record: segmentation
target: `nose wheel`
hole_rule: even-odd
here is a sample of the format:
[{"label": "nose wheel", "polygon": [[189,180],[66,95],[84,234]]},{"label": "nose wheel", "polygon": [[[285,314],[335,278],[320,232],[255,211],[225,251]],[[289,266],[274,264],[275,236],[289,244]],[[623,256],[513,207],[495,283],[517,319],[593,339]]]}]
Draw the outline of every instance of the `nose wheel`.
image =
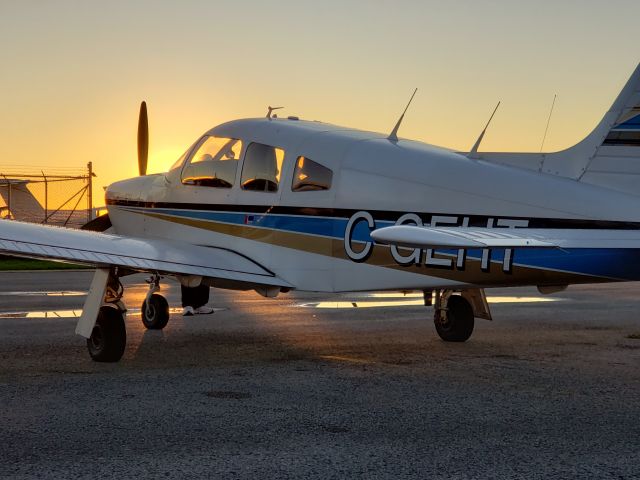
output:
[{"label": "nose wheel", "polygon": [[156,330],[163,329],[167,324],[169,320],[169,305],[166,299],[161,295],[156,293],[160,288],[160,276],[154,273],[147,281],[149,284],[149,290],[145,299],[141,307],[141,316],[143,324],[147,329]]},{"label": "nose wheel", "polygon": [[166,326],[169,320],[169,306],[167,301],[163,296],[154,293],[147,298],[143,303],[141,309],[142,322],[147,329],[157,330],[162,329]]}]

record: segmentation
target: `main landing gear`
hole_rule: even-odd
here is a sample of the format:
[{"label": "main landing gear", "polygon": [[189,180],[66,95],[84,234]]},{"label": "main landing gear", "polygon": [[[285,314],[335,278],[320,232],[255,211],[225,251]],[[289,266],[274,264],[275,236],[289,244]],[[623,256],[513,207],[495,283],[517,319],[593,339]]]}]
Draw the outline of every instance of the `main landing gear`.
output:
[{"label": "main landing gear", "polygon": [[480,289],[466,290],[459,295],[454,295],[452,290],[446,290],[436,291],[435,296],[435,310],[434,321],[436,330],[441,339],[448,342],[464,342],[470,338],[474,329],[475,317],[491,320],[491,315],[484,291]]},{"label": "main landing gear", "polygon": [[[124,289],[117,275],[117,271],[109,273],[103,298],[93,327],[90,335],[86,342],[89,353],[93,360],[99,362],[118,362],[124,353],[126,345],[126,331],[125,324],[126,308],[122,300]],[[94,279],[95,284],[99,271]],[[95,289],[93,283],[91,289]],[[88,305],[84,304],[87,310]]]},{"label": "main landing gear", "polygon": [[87,341],[87,347],[90,355],[93,360],[99,362],[115,362],[119,361],[124,353],[126,344],[126,331],[124,317],[124,313],[110,306],[101,307],[90,337]]},{"label": "main landing gear", "polygon": [[[122,300],[124,289],[120,281],[117,269],[97,269],[76,332],[87,338],[87,348],[92,359],[98,362],[116,362],[120,360],[124,353],[126,345],[126,331],[125,324],[126,308]],[[147,329],[162,329],[167,325],[169,318],[169,306],[167,300],[162,296],[156,293],[160,288],[160,277],[156,272],[147,281],[149,285],[149,290],[141,308],[142,322]]]}]

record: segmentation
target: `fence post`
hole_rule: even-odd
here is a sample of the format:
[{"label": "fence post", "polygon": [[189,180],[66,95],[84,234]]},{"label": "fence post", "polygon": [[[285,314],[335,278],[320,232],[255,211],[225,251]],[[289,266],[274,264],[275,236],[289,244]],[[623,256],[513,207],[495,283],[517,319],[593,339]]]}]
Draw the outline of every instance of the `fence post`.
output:
[{"label": "fence post", "polygon": [[91,221],[93,218],[93,214],[92,191],[92,180],[93,176],[92,163],[91,161],[87,163],[88,173],[88,187],[87,191],[88,199],[88,212],[87,217],[88,215],[87,222]]},{"label": "fence post", "polygon": [[43,223],[48,223],[48,183],[47,178],[42,170],[41,171],[42,175],[44,179],[45,194],[44,203],[44,210],[45,214]]},{"label": "fence post", "polygon": [[7,197],[7,205],[8,211],[7,218],[11,219],[13,217],[13,213],[11,205],[12,201],[11,196],[11,182],[7,179],[6,175],[2,175],[7,183],[7,192],[8,190]]}]

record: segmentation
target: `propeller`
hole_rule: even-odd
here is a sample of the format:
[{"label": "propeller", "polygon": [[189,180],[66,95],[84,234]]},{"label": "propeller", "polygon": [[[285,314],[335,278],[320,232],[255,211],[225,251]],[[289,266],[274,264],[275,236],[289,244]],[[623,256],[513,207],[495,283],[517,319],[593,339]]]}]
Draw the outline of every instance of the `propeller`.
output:
[{"label": "propeller", "polygon": [[148,120],[146,103],[144,100],[140,106],[137,137],[138,161],[139,175],[143,176],[146,175],[149,145],[149,137]]}]

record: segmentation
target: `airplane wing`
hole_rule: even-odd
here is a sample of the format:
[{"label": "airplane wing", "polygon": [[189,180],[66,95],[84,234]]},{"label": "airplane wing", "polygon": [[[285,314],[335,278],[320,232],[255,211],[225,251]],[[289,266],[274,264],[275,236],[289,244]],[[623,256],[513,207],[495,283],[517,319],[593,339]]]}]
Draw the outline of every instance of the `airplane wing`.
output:
[{"label": "airplane wing", "polygon": [[378,229],[372,232],[371,236],[376,242],[400,246],[416,248],[454,248],[458,249],[487,248],[560,248],[559,242],[554,239],[547,238],[540,232],[534,232],[528,229],[508,229],[504,228],[496,229],[465,227],[431,227],[411,225],[398,225]]},{"label": "airplane wing", "polygon": [[48,259],[95,266],[101,268],[116,266],[124,267],[137,271],[195,275],[255,285],[275,286],[292,288],[292,286],[255,262],[244,256],[227,249],[194,245],[184,242],[159,239],[139,238],[57,227],[32,224],[8,220],[0,220],[0,253],[26,257]]}]

